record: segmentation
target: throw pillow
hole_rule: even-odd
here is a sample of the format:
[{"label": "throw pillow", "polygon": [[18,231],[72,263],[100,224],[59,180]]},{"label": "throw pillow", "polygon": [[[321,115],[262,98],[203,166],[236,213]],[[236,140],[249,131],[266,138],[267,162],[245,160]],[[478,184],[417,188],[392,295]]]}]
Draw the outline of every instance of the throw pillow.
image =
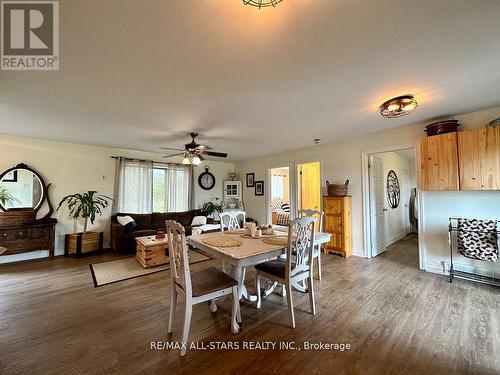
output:
[{"label": "throw pillow", "polygon": [[205,216],[194,216],[191,223],[191,226],[198,226],[205,225],[207,222],[207,217]]},{"label": "throw pillow", "polygon": [[129,216],[117,216],[117,220],[124,228],[125,232],[130,232],[134,231],[135,228],[137,228],[137,225],[133,218]]}]

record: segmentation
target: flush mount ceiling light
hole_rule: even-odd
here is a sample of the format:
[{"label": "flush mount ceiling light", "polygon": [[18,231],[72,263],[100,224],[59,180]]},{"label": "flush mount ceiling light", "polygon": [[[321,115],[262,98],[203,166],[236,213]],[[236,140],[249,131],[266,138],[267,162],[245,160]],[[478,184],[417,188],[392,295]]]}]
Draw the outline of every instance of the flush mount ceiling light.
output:
[{"label": "flush mount ceiling light", "polygon": [[407,115],[414,111],[418,105],[413,95],[405,95],[393,98],[386,101],[380,106],[380,112],[383,117],[390,118],[395,118]]},{"label": "flush mount ceiling light", "polygon": [[243,0],[244,5],[249,5],[260,8],[266,7],[270,7],[270,6],[274,7],[283,0]]}]

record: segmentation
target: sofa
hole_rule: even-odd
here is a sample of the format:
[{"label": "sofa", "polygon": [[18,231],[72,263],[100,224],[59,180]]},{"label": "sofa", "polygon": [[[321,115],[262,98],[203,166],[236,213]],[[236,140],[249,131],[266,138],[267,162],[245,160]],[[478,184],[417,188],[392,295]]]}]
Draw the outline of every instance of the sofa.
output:
[{"label": "sofa", "polygon": [[[207,216],[199,210],[189,210],[191,211],[179,212],[158,213],[156,212],[149,214],[117,213],[111,216],[111,225],[110,232],[112,249],[121,253],[134,253],[136,250],[136,243],[135,238],[138,237],[154,235],[160,230],[165,231],[165,222],[168,220],[173,220],[184,226],[187,236],[191,235],[192,231],[191,223],[195,216]],[[124,227],[117,220],[117,216],[129,216],[133,218],[137,226],[132,232],[127,232]],[[213,219],[207,217],[207,223],[213,223]]]}]

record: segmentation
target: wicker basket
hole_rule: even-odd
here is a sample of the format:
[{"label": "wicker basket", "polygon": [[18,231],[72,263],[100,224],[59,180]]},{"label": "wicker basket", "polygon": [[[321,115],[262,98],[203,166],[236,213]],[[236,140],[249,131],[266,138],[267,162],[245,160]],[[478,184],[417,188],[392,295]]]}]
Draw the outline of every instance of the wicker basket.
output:
[{"label": "wicker basket", "polygon": [[329,181],[326,181],[327,189],[329,197],[330,196],[347,196],[348,194],[348,190],[349,180],[345,180],[347,181],[343,184],[345,185],[335,184],[330,184]]}]

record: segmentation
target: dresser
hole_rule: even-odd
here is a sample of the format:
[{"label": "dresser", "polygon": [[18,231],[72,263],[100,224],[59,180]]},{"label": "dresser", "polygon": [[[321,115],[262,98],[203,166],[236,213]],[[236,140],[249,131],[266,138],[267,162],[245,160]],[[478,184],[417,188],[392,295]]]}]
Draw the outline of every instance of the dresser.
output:
[{"label": "dresser", "polygon": [[327,243],[324,246],[325,251],[342,255],[344,257],[350,257],[352,254],[352,198],[349,196],[342,197],[326,196],[323,199],[324,223],[323,230],[331,234],[331,240]]},{"label": "dresser", "polygon": [[38,220],[32,224],[28,224],[16,226],[10,226],[4,227],[0,226],[0,247],[6,248],[4,255],[9,255],[38,250],[48,250],[50,258],[54,256],[55,232],[56,219]]}]

